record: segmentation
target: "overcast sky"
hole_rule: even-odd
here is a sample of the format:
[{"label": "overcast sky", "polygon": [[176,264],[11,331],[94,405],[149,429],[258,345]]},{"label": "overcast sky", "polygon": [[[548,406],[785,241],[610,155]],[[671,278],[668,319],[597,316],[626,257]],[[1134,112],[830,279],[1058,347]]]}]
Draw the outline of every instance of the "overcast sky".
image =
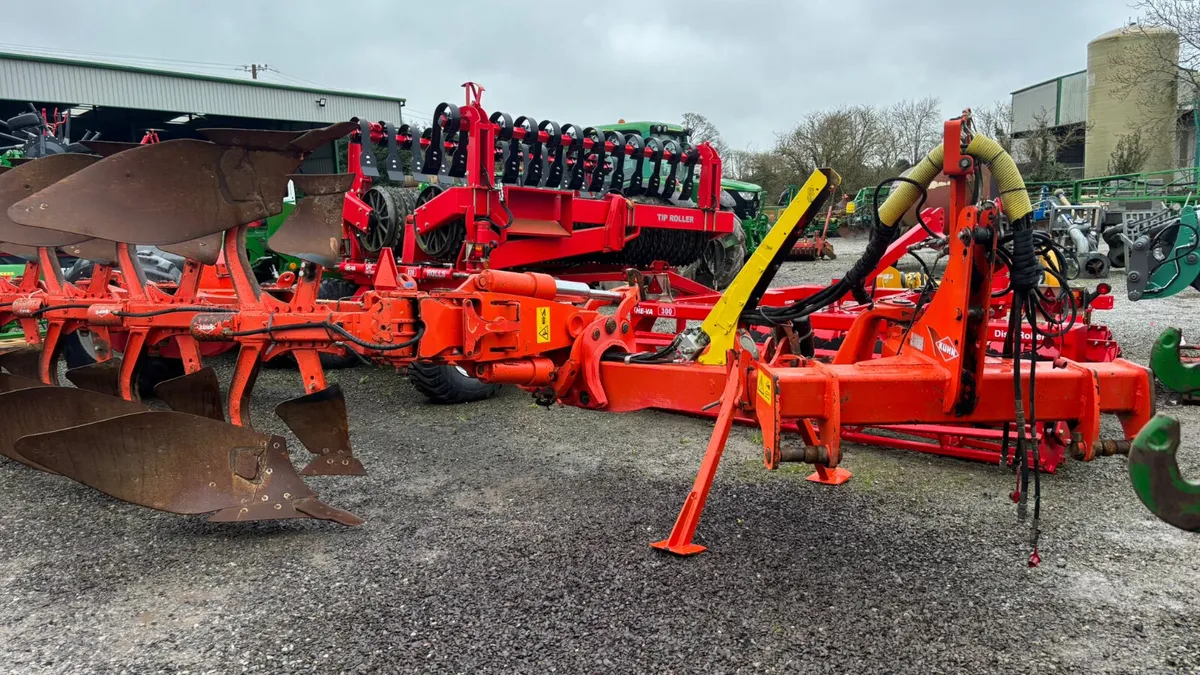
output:
[{"label": "overcast sky", "polygon": [[767,149],[776,135],[808,111],[858,103],[888,104],[904,98],[938,96],[947,114],[1009,98],[1010,91],[1086,67],[1086,42],[1133,17],[1127,0],[1017,0],[979,5],[961,0],[912,0],[900,3],[877,0],[688,0],[684,2],[612,0],[584,3],[541,0],[338,2],[311,0],[177,0],[172,2],[57,0],[50,15],[24,30],[5,31],[0,44],[157,59],[163,67],[249,77],[228,67],[224,71],[180,61],[228,64],[266,63],[282,72],[264,78],[302,80],[330,88],[408,97],[412,113],[427,118],[439,101],[461,102],[461,83],[470,79],[485,85],[484,108],[563,123],[600,124],[621,118],[678,121],[682,112],[695,111],[710,117],[733,147]]}]

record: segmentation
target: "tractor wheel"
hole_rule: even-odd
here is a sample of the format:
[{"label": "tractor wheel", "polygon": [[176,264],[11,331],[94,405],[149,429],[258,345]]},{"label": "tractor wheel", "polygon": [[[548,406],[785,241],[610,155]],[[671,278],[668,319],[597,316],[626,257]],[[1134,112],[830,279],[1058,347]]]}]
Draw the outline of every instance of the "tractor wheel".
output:
[{"label": "tractor wheel", "polygon": [[486,384],[471,376],[462,368],[457,366],[420,363],[413,363],[408,368],[408,377],[413,386],[431,402],[441,404],[457,404],[474,402],[493,397],[501,387],[495,384]]},{"label": "tractor wheel", "polygon": [[[159,382],[186,374],[181,359],[161,357],[147,357],[140,360],[137,376],[137,384],[140,396],[147,399],[154,397],[154,388]],[[137,259],[148,282],[178,282],[183,271],[174,256],[152,249],[138,249]],[[62,340],[61,355],[68,368],[80,367],[96,363],[96,349],[89,331],[82,329],[71,333]],[[63,275],[66,281],[75,283],[90,276],[95,263],[80,259]]]},{"label": "tractor wheel", "polygon": [[[318,289],[318,300],[335,300],[351,298],[357,293],[358,285],[340,278],[323,278]],[[321,365],[326,369],[344,369],[356,365],[359,361],[358,357],[352,354],[340,355],[324,353],[319,353]]]},{"label": "tractor wheel", "polygon": [[[453,262],[458,257],[466,237],[465,220],[460,219],[454,222],[425,233],[416,235],[417,246],[427,255],[441,262]],[[431,185],[421,190],[413,205],[413,209],[431,200],[445,190],[437,185]]]},{"label": "tractor wheel", "polygon": [[697,261],[679,268],[680,274],[716,290],[723,290],[732,282],[744,264],[747,253],[747,235],[740,222],[735,218],[735,227],[732,233],[723,237],[712,239],[705,243],[701,256]]},{"label": "tractor wheel", "polygon": [[357,232],[356,237],[361,248],[368,253],[376,254],[384,248],[394,248],[403,241],[406,220],[416,207],[418,198],[418,191],[394,185],[374,185],[363,195],[363,199],[372,210],[365,232]]}]

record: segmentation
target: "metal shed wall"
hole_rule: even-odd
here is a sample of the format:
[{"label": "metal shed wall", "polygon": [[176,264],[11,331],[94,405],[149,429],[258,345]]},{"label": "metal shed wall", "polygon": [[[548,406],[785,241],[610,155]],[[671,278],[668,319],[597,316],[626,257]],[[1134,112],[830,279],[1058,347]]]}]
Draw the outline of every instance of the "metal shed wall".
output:
[{"label": "metal shed wall", "polygon": [[[317,123],[334,123],[354,117],[400,122],[403,99],[292,87],[252,81],[245,81],[103,64],[0,53],[0,98],[103,106]],[[324,107],[316,102],[323,97],[327,101]]]},{"label": "metal shed wall", "polygon": [[1044,117],[1050,125],[1054,124],[1057,112],[1058,86],[1058,79],[1017,92],[1012,95],[1012,130],[1015,134],[1031,130],[1037,127],[1037,121],[1040,117]]},{"label": "metal shed wall", "polygon": [[1084,71],[1061,78],[1061,90],[1059,96],[1059,105],[1057,123],[1061,125],[1086,122],[1087,116],[1087,89],[1088,73]]}]

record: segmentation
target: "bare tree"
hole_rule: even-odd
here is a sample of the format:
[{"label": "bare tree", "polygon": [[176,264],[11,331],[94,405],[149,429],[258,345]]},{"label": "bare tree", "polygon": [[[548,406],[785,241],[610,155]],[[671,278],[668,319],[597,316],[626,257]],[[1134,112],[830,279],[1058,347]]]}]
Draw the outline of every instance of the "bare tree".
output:
[{"label": "bare tree", "polygon": [[706,116],[693,112],[685,112],[681,117],[681,125],[691,130],[691,143],[696,144],[707,142],[717,151],[718,155],[723,158],[730,153],[730,149],[723,139],[718,129]]},{"label": "bare tree", "polygon": [[874,107],[862,105],[809,113],[792,129],[777,136],[775,152],[794,175],[805,176],[817,167],[833,167],[842,175],[844,188],[856,189],[877,180],[881,174],[890,170],[884,159],[888,137],[882,114]]},{"label": "bare tree", "polygon": [[1108,174],[1112,176],[1138,173],[1142,170],[1150,155],[1150,149],[1145,142],[1140,129],[1134,129],[1130,133],[1120,136],[1108,162]]},{"label": "bare tree", "polygon": [[[920,161],[929,150],[939,142],[941,126],[941,100],[935,97],[928,97],[921,99],[906,99],[890,107],[886,112],[885,121],[887,129],[896,145],[897,160],[902,159],[910,166]],[[885,158],[885,164],[895,163],[886,160],[891,158]]]},{"label": "bare tree", "polygon": [[1059,161],[1058,157],[1063,148],[1083,142],[1086,131],[1082,125],[1053,127],[1050,123],[1048,115],[1044,113],[1035,116],[1033,129],[1017,143],[1018,166],[1026,181],[1035,182],[1050,182],[1071,179],[1070,168]]},{"label": "bare tree", "polygon": [[973,111],[973,117],[975,121],[975,128],[977,132],[996,141],[1007,151],[1012,151],[1012,112],[1011,103],[998,100],[989,105]]}]

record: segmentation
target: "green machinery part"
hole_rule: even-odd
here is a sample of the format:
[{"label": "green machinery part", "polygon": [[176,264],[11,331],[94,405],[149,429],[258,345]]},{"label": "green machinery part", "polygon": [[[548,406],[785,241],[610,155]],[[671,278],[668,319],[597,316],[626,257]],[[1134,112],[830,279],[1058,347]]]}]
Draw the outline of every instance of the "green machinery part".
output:
[{"label": "green machinery part", "polygon": [[[0,349],[10,346],[14,343],[19,346],[24,344],[23,335],[16,322],[12,322],[0,327]],[[18,264],[0,264],[0,276],[12,280],[23,273],[24,265]]]},{"label": "green machinery part", "polygon": [[1181,350],[1183,345],[1182,330],[1172,327],[1165,330],[1157,339],[1152,348],[1150,366],[1156,378],[1169,390],[1189,396],[1200,394],[1200,363],[1185,363],[1181,357]]},{"label": "green machinery part", "polygon": [[1176,455],[1180,442],[1180,425],[1176,419],[1160,414],[1147,423],[1132,442],[1129,457],[1129,473],[1135,492],[1146,507],[1163,521],[1180,529],[1192,532],[1200,532],[1200,483],[1183,478],[1178,465]]}]

